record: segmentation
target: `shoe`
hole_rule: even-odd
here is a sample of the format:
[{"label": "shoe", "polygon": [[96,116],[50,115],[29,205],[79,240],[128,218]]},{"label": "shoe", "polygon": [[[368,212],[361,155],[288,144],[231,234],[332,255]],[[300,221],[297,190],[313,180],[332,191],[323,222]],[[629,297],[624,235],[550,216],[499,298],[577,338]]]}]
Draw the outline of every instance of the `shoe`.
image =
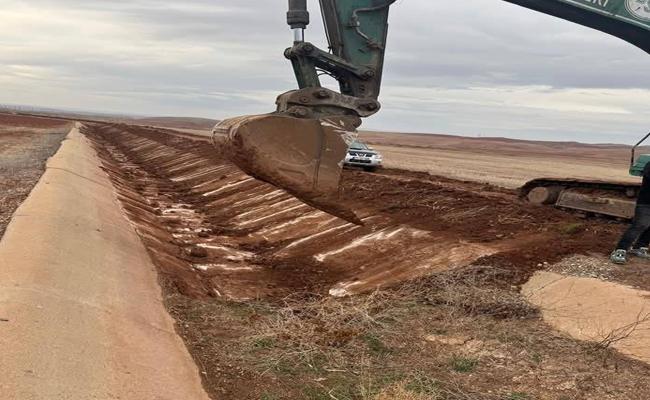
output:
[{"label": "shoe", "polygon": [[618,264],[625,264],[627,261],[627,250],[617,249],[611,254],[610,259],[613,263]]},{"label": "shoe", "polygon": [[633,256],[645,259],[650,259],[650,253],[648,248],[647,247],[643,247],[637,249],[633,248],[628,252]]}]

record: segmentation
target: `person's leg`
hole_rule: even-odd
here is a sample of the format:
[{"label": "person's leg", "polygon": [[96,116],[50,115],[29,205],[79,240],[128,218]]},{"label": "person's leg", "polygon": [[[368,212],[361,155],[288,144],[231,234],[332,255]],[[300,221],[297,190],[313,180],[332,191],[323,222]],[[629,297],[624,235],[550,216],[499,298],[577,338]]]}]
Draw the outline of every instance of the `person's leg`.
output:
[{"label": "person's leg", "polygon": [[635,256],[650,259],[650,255],[645,249],[641,250],[637,248],[632,248],[636,242],[637,247],[645,242],[650,236],[650,210],[650,206],[644,205],[635,207],[634,218],[631,225],[625,232],[609,259],[616,264],[625,264],[627,261],[628,252]]},{"label": "person's leg", "polygon": [[[630,255],[641,258],[646,259],[650,259],[650,253],[648,250],[650,243],[650,228],[647,228],[640,236],[633,245],[629,252]],[[647,218],[650,220],[650,217]]]},{"label": "person's leg", "polygon": [[616,247],[617,250],[629,250],[632,246],[642,234],[646,231],[647,227],[641,224],[639,220],[635,217],[631,224],[625,232]]},{"label": "person's leg", "polygon": [[[636,207],[634,219],[629,227],[623,235],[616,248],[610,257],[612,261],[618,264],[625,264],[627,257],[627,252],[636,244],[640,243],[647,238],[643,237],[646,232],[650,230],[650,206],[642,205]],[[637,249],[632,249],[631,253],[639,256]],[[650,237],[650,232],[648,232],[648,237]]]},{"label": "person's leg", "polygon": [[[650,232],[648,232],[650,225],[650,206],[642,205],[636,207],[634,219],[629,227],[623,235],[616,248],[617,249],[628,250],[635,244],[647,239],[650,242]],[[647,231],[647,238],[646,237],[646,233]]]},{"label": "person's leg", "polygon": [[634,243],[633,248],[637,249],[642,248],[646,248],[650,247],[650,228],[649,228],[644,231],[644,232],[637,240],[635,244]]}]

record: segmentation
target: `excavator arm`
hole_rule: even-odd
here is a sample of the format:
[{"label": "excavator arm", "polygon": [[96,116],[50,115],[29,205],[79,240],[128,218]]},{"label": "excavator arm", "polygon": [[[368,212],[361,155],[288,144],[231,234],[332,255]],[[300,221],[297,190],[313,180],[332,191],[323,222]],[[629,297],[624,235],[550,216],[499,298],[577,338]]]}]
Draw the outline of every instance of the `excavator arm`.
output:
[{"label": "excavator arm", "polygon": [[[282,94],[276,100],[276,111],[269,114],[236,118],[224,121],[214,129],[213,142],[222,153],[248,174],[282,188],[318,208],[356,223],[361,223],[353,213],[340,205],[337,196],[343,160],[362,118],[368,117],[380,111],[379,97],[387,42],[389,8],[397,0],[319,0],[330,49],[325,50],[305,41],[304,31],[311,22],[306,0],[290,0],[287,21],[294,33],[294,44],[285,51],[285,57],[291,61],[299,88]],[[650,53],[650,0],[502,0],[530,9],[595,29],[622,39]],[[323,88],[320,78],[323,74],[333,77],[339,84],[339,91]]]},{"label": "excavator arm", "polygon": [[503,0],[508,2],[588,27],[601,31],[626,41],[650,53],[650,1],[646,0]]},{"label": "excavator arm", "polygon": [[[381,106],[376,102],[380,90],[388,26],[388,11],[395,0],[320,0],[321,8],[330,49],[329,53],[319,49],[312,44],[303,41],[304,36],[302,32],[310,21],[305,0],[289,0],[288,23],[296,33],[294,46],[286,51],[285,55],[290,59],[301,91],[280,96],[280,111],[292,111],[291,107],[306,107],[298,114],[307,116],[322,115],[319,104],[301,104],[292,100],[299,99],[301,94],[311,93],[313,88],[320,88],[319,71],[333,76],[340,83],[340,97],[332,95],[331,103],[342,102],[339,106],[346,113],[366,117],[377,112]],[[507,2],[595,29],[622,39],[650,53],[650,0],[502,0]],[[341,110],[321,110],[327,112],[341,112]]]}]

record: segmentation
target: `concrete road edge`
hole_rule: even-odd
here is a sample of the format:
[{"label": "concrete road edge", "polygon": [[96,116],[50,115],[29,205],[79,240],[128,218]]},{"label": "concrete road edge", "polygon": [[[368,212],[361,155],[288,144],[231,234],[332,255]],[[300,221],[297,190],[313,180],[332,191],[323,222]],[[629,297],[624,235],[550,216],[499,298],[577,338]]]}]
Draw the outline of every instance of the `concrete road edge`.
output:
[{"label": "concrete road edge", "polygon": [[46,171],[27,199],[16,212],[0,245],[0,397],[4,399],[139,399],[209,399],[201,385],[199,371],[174,327],[174,322],[164,307],[156,270],[135,231],[122,213],[114,189],[105,172],[100,169],[100,161],[77,125],[70,133],[55,156],[48,161]]}]

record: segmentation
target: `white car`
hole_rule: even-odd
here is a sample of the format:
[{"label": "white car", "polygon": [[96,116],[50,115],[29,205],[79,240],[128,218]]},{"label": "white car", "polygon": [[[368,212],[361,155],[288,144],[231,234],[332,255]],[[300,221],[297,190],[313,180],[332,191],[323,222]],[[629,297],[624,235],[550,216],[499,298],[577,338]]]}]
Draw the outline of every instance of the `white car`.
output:
[{"label": "white car", "polygon": [[361,167],[365,170],[371,172],[382,166],[383,156],[376,151],[367,146],[364,142],[356,141],[350,146],[344,162],[345,166]]}]

